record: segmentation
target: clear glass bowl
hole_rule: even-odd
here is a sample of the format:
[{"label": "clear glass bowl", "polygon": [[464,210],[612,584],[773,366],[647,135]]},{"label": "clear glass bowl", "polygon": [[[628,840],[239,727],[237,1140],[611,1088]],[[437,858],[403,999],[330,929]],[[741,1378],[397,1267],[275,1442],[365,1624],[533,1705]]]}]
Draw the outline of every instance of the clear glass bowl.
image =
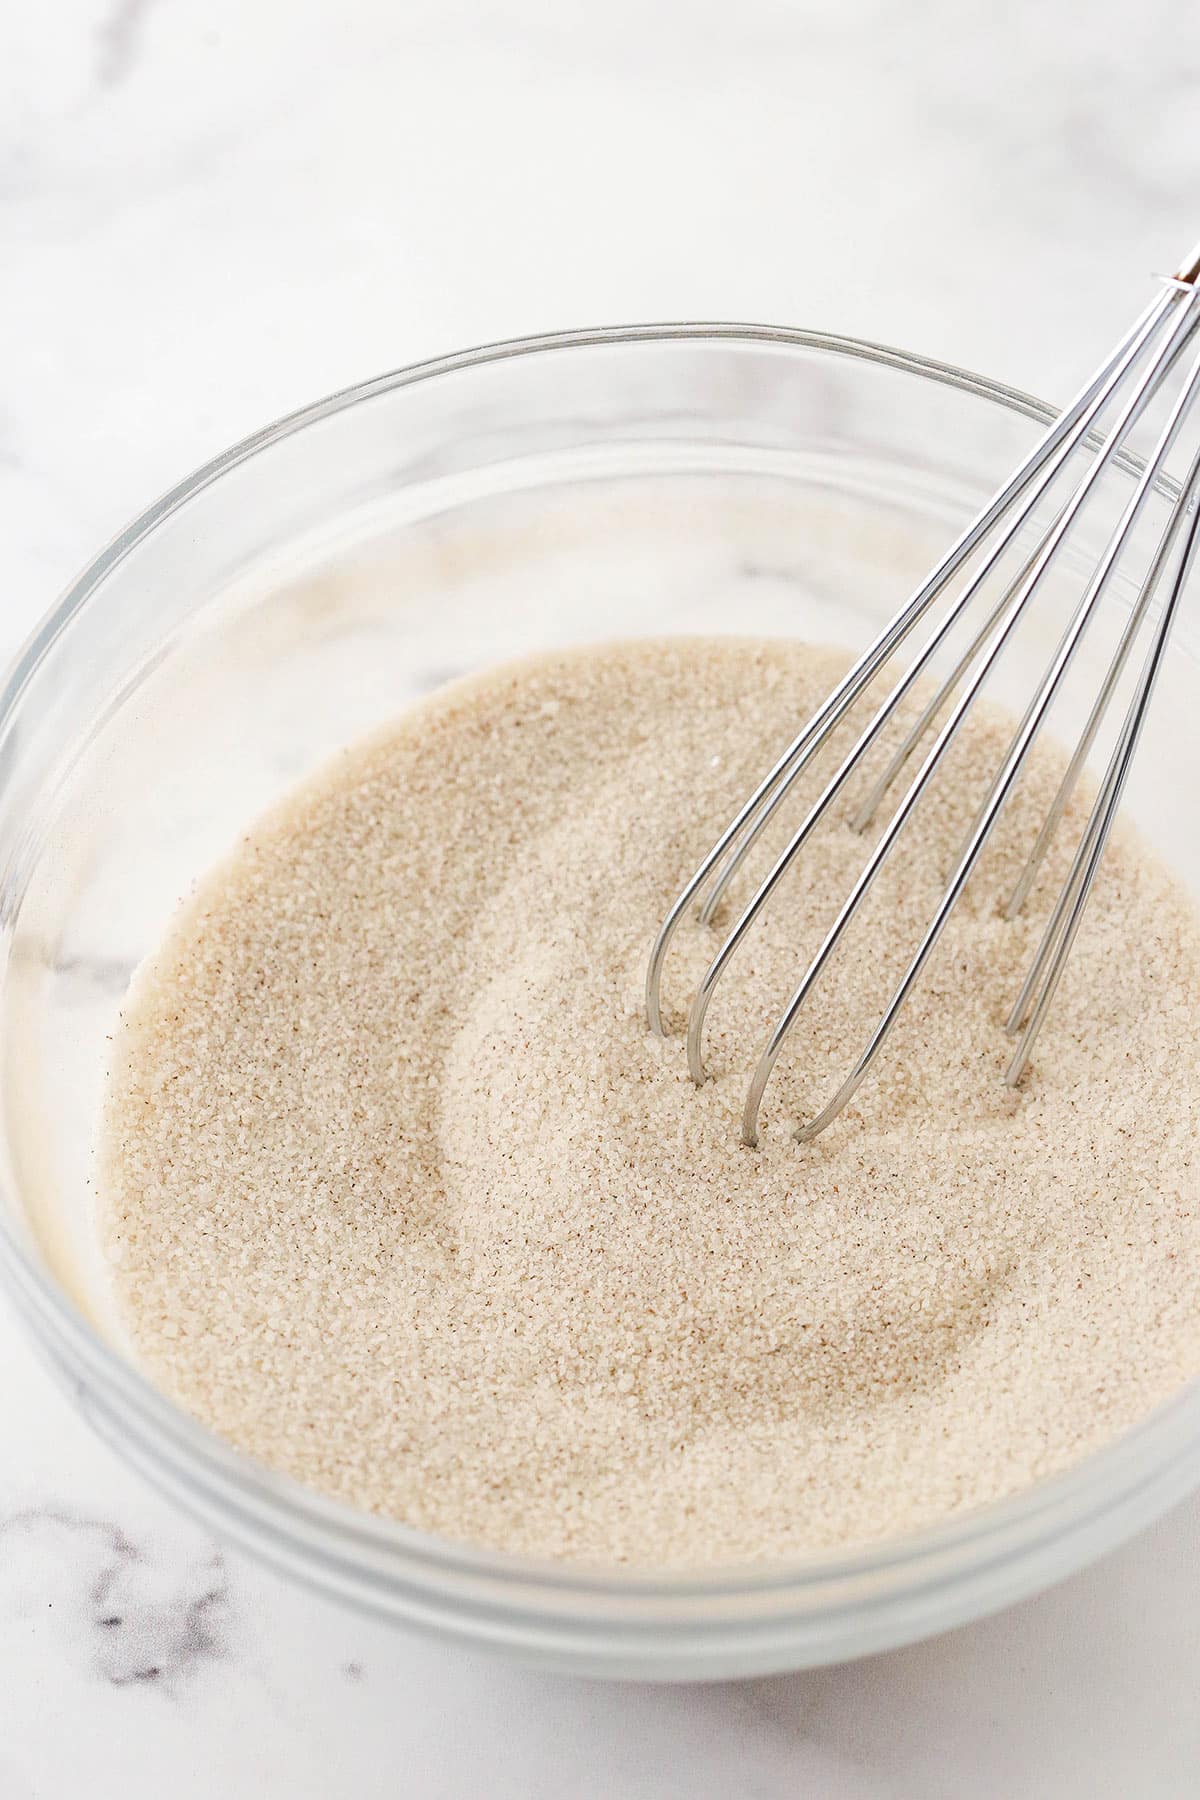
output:
[{"label": "clear glass bowl", "polygon": [[[559,1669],[667,1678],[733,1676],[845,1659],[957,1624],[1047,1584],[1119,1541],[1200,1481],[1200,1390],[1191,1387],[1125,1437],[1060,1479],[934,1530],[830,1557],[671,1579],[543,1566],[450,1543],[329,1503],[235,1452],[159,1395],[128,1360],[89,1224],[89,1151],[109,1033],[135,963],[157,940],[178,897],[264,806],[336,748],[452,674],[535,647],[624,634],[734,630],[857,644],[883,620],[1051,415],[1046,407],[974,376],[873,346],[779,329],[684,326],[590,332],[501,345],[402,371],[319,403],[232,449],[151,507],[80,578],[27,645],[0,696],[0,858],[3,1147],[0,1270],[30,1333],[85,1415],[122,1456],[217,1531],[292,1576],[370,1612]],[[1190,728],[1196,657],[1185,630],[1169,663],[1130,802],[1144,827],[1190,882],[1199,876],[1200,740]]]}]

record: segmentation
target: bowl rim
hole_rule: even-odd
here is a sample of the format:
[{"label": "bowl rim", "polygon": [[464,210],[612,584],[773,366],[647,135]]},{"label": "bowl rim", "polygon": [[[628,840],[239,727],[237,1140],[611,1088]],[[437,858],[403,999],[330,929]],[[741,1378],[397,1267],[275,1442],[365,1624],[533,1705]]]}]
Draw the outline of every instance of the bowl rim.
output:
[{"label": "bowl rim", "polygon": [[[1037,1554],[1066,1531],[1080,1537],[1124,1505],[1139,1512],[1133,1524],[1107,1533],[1105,1546],[1163,1510],[1200,1476],[1200,1382],[1191,1382],[1137,1424],[1063,1472],[1009,1497],[935,1524],[854,1547],[811,1552],[801,1558],[675,1572],[564,1563],[463,1543],[358,1510],[277,1473],[232,1446],[165,1396],[90,1325],[0,1215],[0,1270],[19,1311],[86,1414],[107,1408],[174,1455],[174,1466],[212,1484],[220,1505],[233,1506],[342,1561],[367,1556],[384,1562],[370,1573],[399,1579],[480,1578],[490,1602],[517,1600],[521,1591],[558,1610],[572,1602],[645,1602],[648,1623],[705,1625],[704,1602],[773,1596],[772,1619],[785,1599],[801,1614],[825,1608],[836,1591],[862,1606],[868,1589],[881,1580],[889,1595],[952,1584],[1011,1553]],[[163,493],[99,551],[34,628],[11,661],[0,691],[0,735],[8,728],[27,686],[50,649],[133,549],[190,500],[250,459],[324,419],[401,388],[506,359],[624,344],[755,343],[866,362],[962,391],[1043,425],[1057,417],[1057,409],[1021,390],[954,365],[888,346],[831,333],[770,325],[696,321],[586,328],[508,339],[417,362],[348,386],[284,415],[221,452]],[[1136,471],[1137,457],[1121,458]]]}]

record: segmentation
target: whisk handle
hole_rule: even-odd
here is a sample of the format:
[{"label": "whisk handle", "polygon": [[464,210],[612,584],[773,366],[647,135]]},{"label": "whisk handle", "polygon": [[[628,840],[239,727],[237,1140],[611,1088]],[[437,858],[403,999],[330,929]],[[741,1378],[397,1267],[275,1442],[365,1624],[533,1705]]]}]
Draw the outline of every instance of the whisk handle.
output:
[{"label": "whisk handle", "polygon": [[1195,285],[1200,281],[1200,243],[1198,243],[1176,273],[1175,279],[1184,283]]}]

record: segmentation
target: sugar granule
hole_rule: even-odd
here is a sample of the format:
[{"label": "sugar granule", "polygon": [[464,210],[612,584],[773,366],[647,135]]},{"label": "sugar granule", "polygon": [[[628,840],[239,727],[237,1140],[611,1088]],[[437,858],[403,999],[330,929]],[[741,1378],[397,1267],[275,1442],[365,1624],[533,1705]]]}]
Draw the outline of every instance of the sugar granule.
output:
[{"label": "sugar granule", "polygon": [[[844,1073],[923,926],[1007,733],[994,715],[974,721],[775,1074],[756,1153],[737,1134],[749,1064],[866,853],[844,807],[811,844],[720,987],[707,1038],[712,1080],[693,1089],[679,1038],[652,1039],[641,1014],[645,953],[664,908],[730,813],[845,665],[836,654],[780,643],[678,639],[556,654],[453,685],[304,784],[204,880],[134,984],[116,1042],[101,1137],[99,1218],[133,1351],[166,1393],[251,1454],[332,1496],[453,1538],[571,1561],[680,1568],[774,1558],[877,1539],[1013,1493],[1103,1444],[1200,1371],[1200,1231],[1192,1143],[1200,1099],[1200,926],[1187,896],[1129,832],[1117,834],[1030,1073],[1017,1094],[1003,1087],[1003,1020],[1083,815],[1076,801],[1027,917],[1009,924],[998,909],[1056,786],[1062,758],[1040,749],[880,1066],[833,1129],[805,1147],[789,1131]],[[674,1028],[720,935],[689,922],[666,972]]]}]

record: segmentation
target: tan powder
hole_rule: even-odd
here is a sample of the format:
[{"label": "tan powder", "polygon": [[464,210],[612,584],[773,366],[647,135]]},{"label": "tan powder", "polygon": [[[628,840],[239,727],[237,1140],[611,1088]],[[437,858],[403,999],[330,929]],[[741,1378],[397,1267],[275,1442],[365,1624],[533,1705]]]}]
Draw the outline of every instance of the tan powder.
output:
[{"label": "tan powder", "polygon": [[[994,718],[974,724],[768,1089],[760,1151],[742,1149],[737,1131],[749,1065],[865,853],[842,813],[812,844],[719,991],[708,1036],[712,1081],[693,1090],[680,1039],[648,1036],[640,998],[647,947],[667,903],[735,806],[844,666],[839,656],[779,643],[677,640],[555,655],[451,687],[302,787],[205,880],[135,984],[115,1049],[101,1155],[101,1220],[124,1318],[140,1361],[167,1393],[253,1455],[331,1495],[451,1537],[557,1558],[676,1567],[778,1557],[881,1537],[1011,1493],[1098,1447],[1200,1371],[1200,1219],[1191,1144],[1200,1103],[1200,928],[1189,901],[1130,835],[1117,836],[1027,1082],[1005,1089],[1003,1018],[1070,846],[1066,829],[1026,920],[1006,924],[997,907],[1051,795],[1061,760],[1040,753],[879,1069],[838,1124],[808,1147],[789,1132],[847,1068],[926,917],[1006,734]],[[718,935],[689,923],[666,974],[676,1024]]]}]

